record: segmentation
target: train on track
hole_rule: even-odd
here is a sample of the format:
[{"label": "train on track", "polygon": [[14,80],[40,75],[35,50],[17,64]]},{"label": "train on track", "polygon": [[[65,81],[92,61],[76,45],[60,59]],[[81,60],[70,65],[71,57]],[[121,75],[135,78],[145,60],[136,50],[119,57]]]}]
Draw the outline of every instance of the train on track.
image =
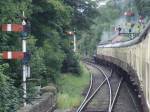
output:
[{"label": "train on track", "polygon": [[144,110],[144,112],[150,112],[150,21],[145,28],[138,37],[134,38],[134,39],[129,41],[104,44],[99,44],[97,47],[97,52],[95,58],[96,61],[100,63],[103,62],[109,63],[108,62],[117,66],[123,70],[126,71],[129,76],[129,79],[133,86],[134,86],[138,96],[141,101],[141,105],[143,106]]}]

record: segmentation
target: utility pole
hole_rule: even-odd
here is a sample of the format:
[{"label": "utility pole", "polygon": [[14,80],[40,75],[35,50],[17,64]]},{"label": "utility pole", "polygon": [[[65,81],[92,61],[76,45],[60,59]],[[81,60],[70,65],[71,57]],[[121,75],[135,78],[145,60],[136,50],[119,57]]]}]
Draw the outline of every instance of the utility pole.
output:
[{"label": "utility pole", "polygon": [[73,34],[74,42],[74,50],[72,51],[76,52],[77,48],[76,41],[76,33],[74,29],[74,36]]},{"label": "utility pole", "polygon": [[[27,67],[26,64],[23,62],[23,68],[22,69],[23,69],[23,99],[25,100],[23,102],[25,107],[26,105],[27,92],[26,91],[27,91],[27,87],[26,87]],[[26,50],[26,38],[22,37],[22,52],[25,54],[27,50]],[[22,24],[24,27],[26,24],[25,20],[23,19]],[[23,10],[23,17],[25,17],[25,15]],[[24,60],[23,60],[24,61]]]}]

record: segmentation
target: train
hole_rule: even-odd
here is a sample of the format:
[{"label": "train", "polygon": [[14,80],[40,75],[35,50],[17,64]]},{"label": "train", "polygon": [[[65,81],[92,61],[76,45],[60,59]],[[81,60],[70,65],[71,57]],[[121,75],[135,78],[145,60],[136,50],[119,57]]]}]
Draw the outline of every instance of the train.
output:
[{"label": "train", "polygon": [[103,61],[111,63],[118,67],[127,72],[130,76],[129,81],[130,79],[132,83],[135,87],[136,85],[138,89],[135,89],[135,90],[138,94],[138,96],[141,100],[141,105],[143,105],[144,111],[145,112],[150,112],[150,20],[147,25],[144,29],[139,35],[139,36],[131,40],[123,42],[108,43],[104,44],[99,44],[97,47],[96,55],[95,56],[95,60],[98,61],[102,62]]}]

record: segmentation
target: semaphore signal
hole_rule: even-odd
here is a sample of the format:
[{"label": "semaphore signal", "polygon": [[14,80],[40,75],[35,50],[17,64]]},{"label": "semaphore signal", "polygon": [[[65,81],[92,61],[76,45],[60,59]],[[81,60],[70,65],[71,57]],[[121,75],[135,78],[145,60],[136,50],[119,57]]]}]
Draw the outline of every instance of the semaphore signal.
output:
[{"label": "semaphore signal", "polygon": [[9,51],[4,51],[2,54],[2,59],[9,59],[20,60],[24,59],[24,53],[21,51],[13,51],[15,52]]},{"label": "semaphore signal", "polygon": [[22,32],[24,29],[22,24],[2,24],[2,31],[7,32]]},{"label": "semaphore signal", "polygon": [[18,60],[22,60],[23,64],[22,62],[23,65],[22,68],[23,72],[22,70],[23,76],[23,84],[22,82],[23,88],[23,95],[24,100],[23,102],[25,107],[26,105],[27,93],[26,89],[27,91],[26,82],[27,76],[30,76],[30,68],[28,64],[29,64],[30,57],[30,53],[27,52],[27,44],[26,40],[31,27],[29,21],[25,22],[27,21],[24,21],[28,19],[25,17],[24,10],[23,12],[23,16],[21,16],[22,21],[23,19],[22,24],[14,24],[16,23],[10,24],[4,24],[0,25],[0,29],[4,32],[19,32],[21,34],[22,44],[22,51],[5,51],[2,53],[0,53],[1,60],[2,59],[6,59],[8,60],[13,59]]}]

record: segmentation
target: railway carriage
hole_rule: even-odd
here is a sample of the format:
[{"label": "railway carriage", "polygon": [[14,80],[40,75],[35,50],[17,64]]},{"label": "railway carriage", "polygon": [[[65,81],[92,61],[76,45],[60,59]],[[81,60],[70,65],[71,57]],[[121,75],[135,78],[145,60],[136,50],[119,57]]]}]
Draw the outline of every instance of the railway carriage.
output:
[{"label": "railway carriage", "polygon": [[149,112],[150,110],[150,69],[150,21],[147,26],[140,35],[132,40],[124,42],[111,43],[97,46],[97,51],[96,60],[102,60],[106,62],[110,62],[116,65],[125,71],[130,75],[130,79],[133,85],[137,85],[138,89],[138,90],[135,89],[136,92],[137,90],[138,96],[141,100],[141,105],[143,105],[145,112]]}]

